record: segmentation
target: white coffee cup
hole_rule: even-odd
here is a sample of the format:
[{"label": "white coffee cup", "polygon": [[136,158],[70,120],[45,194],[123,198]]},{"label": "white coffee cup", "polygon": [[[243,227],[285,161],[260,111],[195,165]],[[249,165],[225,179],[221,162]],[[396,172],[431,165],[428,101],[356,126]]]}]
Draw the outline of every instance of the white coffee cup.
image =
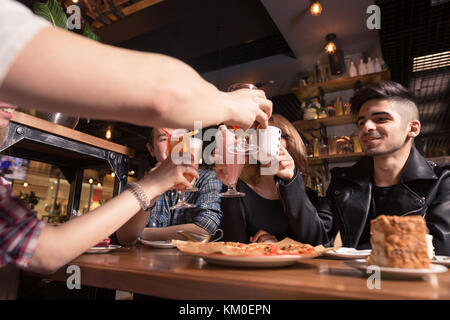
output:
[{"label": "white coffee cup", "polygon": [[258,154],[258,160],[264,163],[272,161],[278,161],[279,155],[279,151],[281,140],[281,130],[277,127],[273,126],[269,126],[265,129],[259,129],[254,132],[250,137],[251,143],[256,141],[259,149]]}]

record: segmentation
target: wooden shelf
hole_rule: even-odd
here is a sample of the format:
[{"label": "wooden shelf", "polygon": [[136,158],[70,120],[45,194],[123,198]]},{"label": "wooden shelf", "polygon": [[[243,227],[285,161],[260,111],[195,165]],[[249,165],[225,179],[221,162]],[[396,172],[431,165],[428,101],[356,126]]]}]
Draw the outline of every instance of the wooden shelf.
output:
[{"label": "wooden shelf", "polygon": [[343,154],[330,155],[308,158],[308,163],[312,165],[320,165],[322,164],[322,160],[325,160],[330,163],[346,162],[355,161],[359,160],[364,154],[362,151],[361,153],[357,153]]},{"label": "wooden shelf", "polygon": [[386,70],[380,72],[368,74],[367,75],[352,77],[344,77],[332,80],[326,82],[322,82],[314,84],[292,88],[292,90],[296,95],[299,100],[303,100],[312,97],[319,96],[319,87],[321,87],[324,91],[326,93],[349,89],[354,88],[355,84],[359,81],[364,85],[371,83],[377,82],[381,80],[390,80],[390,70]]},{"label": "wooden shelf", "polygon": [[352,115],[343,115],[345,116],[340,116],[330,117],[312,120],[301,120],[293,122],[293,125],[300,130],[315,129],[321,128],[320,127],[321,122],[324,126],[332,126],[356,123],[357,117]]}]

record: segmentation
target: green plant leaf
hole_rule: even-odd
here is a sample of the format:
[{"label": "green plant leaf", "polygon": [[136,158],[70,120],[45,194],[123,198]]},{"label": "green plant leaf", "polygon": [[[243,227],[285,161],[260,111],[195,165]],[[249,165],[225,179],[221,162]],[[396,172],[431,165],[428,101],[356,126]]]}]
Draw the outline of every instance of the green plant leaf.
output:
[{"label": "green plant leaf", "polygon": [[93,40],[98,41],[99,41],[99,36],[92,31],[87,25],[85,25],[83,31],[83,35]]},{"label": "green plant leaf", "polygon": [[54,26],[59,27],[66,30],[68,29],[67,24],[67,17],[63,9],[57,0],[49,0],[45,2],[35,2],[33,6],[33,10],[35,14],[40,16],[51,22]]}]

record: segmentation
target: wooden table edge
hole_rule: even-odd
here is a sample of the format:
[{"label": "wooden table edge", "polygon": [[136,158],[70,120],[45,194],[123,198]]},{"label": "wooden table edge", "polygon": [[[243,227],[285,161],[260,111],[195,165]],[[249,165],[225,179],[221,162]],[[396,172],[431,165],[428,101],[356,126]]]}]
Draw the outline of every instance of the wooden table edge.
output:
[{"label": "wooden table edge", "polygon": [[[427,297],[407,296],[401,293],[386,292],[381,290],[373,290],[367,289],[368,293],[363,295],[359,292],[349,292],[344,288],[341,290],[325,290],[319,287],[303,286],[300,291],[297,285],[293,285],[288,287],[284,287],[284,293],[280,293],[279,285],[268,283],[260,283],[250,279],[246,284],[237,279],[221,279],[211,276],[188,275],[184,274],[170,273],[158,270],[145,271],[123,266],[121,270],[117,270],[115,266],[101,265],[74,261],[73,262],[58,270],[55,274],[44,276],[34,273],[29,273],[30,275],[47,278],[60,281],[66,281],[70,275],[65,272],[69,265],[77,265],[82,270],[97,274],[100,273],[104,276],[110,276],[113,278],[121,277],[123,284],[107,286],[97,277],[92,277],[87,282],[82,280],[82,285],[98,287],[116,290],[128,291],[140,294],[157,296],[169,299],[197,299],[218,300],[222,299],[229,300],[249,300],[253,299],[272,300],[298,300],[303,299],[332,300],[336,299],[345,300],[425,300],[450,299],[443,297]],[[161,289],[145,286],[144,282],[150,286],[155,279],[162,280],[168,285],[179,282],[188,282],[194,286],[206,287],[215,286],[215,294],[210,293],[193,295],[192,294],[175,296],[172,291],[170,294],[161,294]],[[224,295],[220,292],[220,288],[227,292],[231,290],[241,295],[236,294],[231,299],[229,295]],[[245,292],[255,292],[261,290],[265,291],[252,296]],[[135,285],[140,286],[137,291]],[[281,295],[280,299],[275,295]],[[125,282],[130,280],[134,282]],[[364,277],[361,278],[365,281]]]}]

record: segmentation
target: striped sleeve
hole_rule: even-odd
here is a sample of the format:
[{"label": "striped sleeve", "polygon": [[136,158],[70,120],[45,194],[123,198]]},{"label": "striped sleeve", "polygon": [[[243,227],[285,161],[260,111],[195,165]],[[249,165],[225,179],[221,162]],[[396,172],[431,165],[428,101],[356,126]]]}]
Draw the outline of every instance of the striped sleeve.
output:
[{"label": "striped sleeve", "polygon": [[27,267],[35,251],[40,233],[45,225],[45,222],[38,220],[35,213],[26,207],[24,203],[18,199],[10,195],[7,186],[1,183],[0,188],[0,266],[6,264],[11,264],[20,267]]}]

